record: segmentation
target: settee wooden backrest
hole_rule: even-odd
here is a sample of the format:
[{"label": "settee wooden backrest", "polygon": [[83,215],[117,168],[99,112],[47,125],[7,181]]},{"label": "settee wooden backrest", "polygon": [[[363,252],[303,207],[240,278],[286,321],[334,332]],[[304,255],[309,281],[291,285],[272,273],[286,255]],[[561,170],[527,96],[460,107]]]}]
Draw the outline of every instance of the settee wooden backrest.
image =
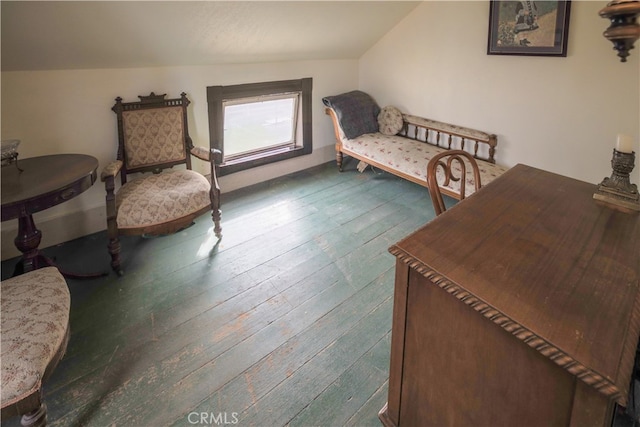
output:
[{"label": "settee wooden backrest", "polygon": [[461,150],[469,152],[477,159],[495,163],[495,148],[497,144],[497,135],[491,134],[473,129],[432,120],[416,116],[403,114],[404,125],[399,134],[405,137],[423,142],[449,150]]}]

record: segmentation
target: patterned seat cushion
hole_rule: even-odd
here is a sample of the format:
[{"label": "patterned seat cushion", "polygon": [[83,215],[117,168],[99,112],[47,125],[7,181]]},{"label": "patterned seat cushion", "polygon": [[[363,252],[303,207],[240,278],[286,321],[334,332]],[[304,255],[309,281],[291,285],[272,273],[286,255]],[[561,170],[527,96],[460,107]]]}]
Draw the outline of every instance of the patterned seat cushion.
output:
[{"label": "patterned seat cushion", "polygon": [[[342,138],[342,143],[344,148],[384,165],[426,182],[427,165],[430,159],[436,154],[447,150],[443,148],[409,139],[401,136],[391,135],[386,135],[379,133],[369,133],[353,139]],[[481,177],[481,182],[483,186],[489,183],[509,169],[486,161],[478,161]],[[470,167],[466,169],[467,181],[465,188],[466,196],[472,195],[475,191],[472,171]],[[460,182],[452,181],[446,188],[457,194],[460,192]],[[442,182],[442,171],[438,168],[438,182]]]},{"label": "patterned seat cushion", "polygon": [[62,344],[65,337],[69,321],[70,301],[69,291],[65,280],[55,267],[39,269],[1,282],[0,308],[1,326],[1,402],[3,408],[20,400],[41,388],[41,381],[47,367]]},{"label": "patterned seat cushion", "polygon": [[203,175],[191,170],[184,169],[182,170],[168,170],[158,174],[146,175],[129,182],[122,186],[116,194],[117,224],[119,229],[147,227],[172,221],[191,214],[210,205],[210,183]]}]

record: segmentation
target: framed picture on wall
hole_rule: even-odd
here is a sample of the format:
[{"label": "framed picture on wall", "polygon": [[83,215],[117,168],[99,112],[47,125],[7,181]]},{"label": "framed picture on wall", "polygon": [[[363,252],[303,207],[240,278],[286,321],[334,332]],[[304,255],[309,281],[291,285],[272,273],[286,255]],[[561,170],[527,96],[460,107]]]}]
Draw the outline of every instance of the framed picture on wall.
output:
[{"label": "framed picture on wall", "polygon": [[490,1],[489,34],[487,55],[521,55],[544,56],[556,56],[567,57],[567,41],[570,12],[570,1],[542,1],[525,0],[521,1]]}]

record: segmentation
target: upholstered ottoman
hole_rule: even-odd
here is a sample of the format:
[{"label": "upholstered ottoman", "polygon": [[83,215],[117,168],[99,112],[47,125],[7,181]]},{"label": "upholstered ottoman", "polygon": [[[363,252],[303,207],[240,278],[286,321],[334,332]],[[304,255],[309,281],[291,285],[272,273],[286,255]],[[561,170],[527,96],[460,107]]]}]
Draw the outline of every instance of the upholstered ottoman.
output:
[{"label": "upholstered ottoman", "polygon": [[41,426],[46,425],[46,407],[42,400],[42,385],[64,354],[68,342],[69,330],[70,294],[65,280],[55,267],[46,267],[1,282],[0,298],[1,392],[2,419],[17,415],[23,415],[22,425]]}]

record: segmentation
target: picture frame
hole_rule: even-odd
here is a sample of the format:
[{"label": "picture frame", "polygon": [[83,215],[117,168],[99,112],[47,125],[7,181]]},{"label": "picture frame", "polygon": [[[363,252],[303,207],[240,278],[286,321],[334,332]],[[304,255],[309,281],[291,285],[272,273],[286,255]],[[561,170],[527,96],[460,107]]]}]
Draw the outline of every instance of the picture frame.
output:
[{"label": "picture frame", "polygon": [[567,57],[567,43],[571,1],[536,1],[532,0],[514,1],[499,1],[491,0],[490,9],[487,55],[553,56]]}]

